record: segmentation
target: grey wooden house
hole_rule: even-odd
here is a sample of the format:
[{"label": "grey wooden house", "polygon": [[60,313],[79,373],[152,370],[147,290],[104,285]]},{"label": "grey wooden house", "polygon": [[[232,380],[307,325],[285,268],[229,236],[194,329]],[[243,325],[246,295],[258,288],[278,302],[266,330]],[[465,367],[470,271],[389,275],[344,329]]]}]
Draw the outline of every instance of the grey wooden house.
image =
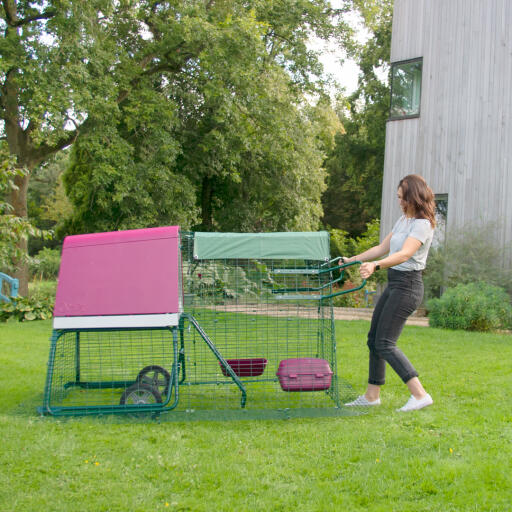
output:
[{"label": "grey wooden house", "polygon": [[[400,212],[396,197],[396,187],[400,177],[413,172],[423,175],[434,191],[439,204],[446,212],[446,235],[477,223],[483,225],[498,221],[499,226],[496,243],[505,248],[512,240],[512,0],[395,0],[391,52],[391,102],[390,117],[387,124],[381,222],[381,236],[388,233]],[[505,251],[503,263],[510,266],[512,255]]]}]

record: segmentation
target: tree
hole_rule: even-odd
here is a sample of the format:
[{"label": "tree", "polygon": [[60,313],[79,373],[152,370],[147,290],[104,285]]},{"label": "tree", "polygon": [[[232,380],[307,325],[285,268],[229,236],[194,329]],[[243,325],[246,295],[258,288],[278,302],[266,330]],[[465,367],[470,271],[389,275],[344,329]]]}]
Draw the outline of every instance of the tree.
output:
[{"label": "tree", "polygon": [[26,241],[30,235],[35,236],[48,237],[48,232],[38,230],[26,219],[17,216],[12,214],[12,206],[2,199],[7,193],[16,188],[15,180],[27,173],[22,169],[16,168],[13,161],[13,158],[3,154],[0,147],[0,260],[0,271],[11,273],[15,267],[15,262],[22,261],[28,262],[28,255],[19,249],[16,243],[20,239]]},{"label": "tree", "polygon": [[[168,122],[159,122],[159,133],[166,134],[168,147],[173,146],[174,157],[166,161],[167,174],[172,182],[182,181],[179,188],[165,187],[158,201],[151,202],[152,193],[144,204],[144,216],[132,204],[141,202],[134,196],[140,189],[122,185],[135,170],[129,170],[128,162],[137,160],[137,145],[142,139],[155,148],[160,145],[155,137],[147,137],[146,132],[155,121],[149,117],[146,129],[140,127],[140,106],[134,107],[129,100],[120,106],[120,121],[112,128],[119,140],[126,166],[120,171],[120,158],[115,157],[108,169],[101,166],[101,154],[74,154],[82,170],[65,174],[67,186],[74,203],[76,214],[72,229],[86,230],[134,227],[142,220],[147,224],[153,211],[154,221],[178,223],[184,227],[231,230],[316,229],[321,215],[320,195],[324,187],[323,157],[326,149],[325,139],[331,137],[340,125],[323,102],[311,109],[304,100],[303,91],[313,89],[307,69],[312,58],[306,51],[304,21],[298,12],[284,19],[268,8],[268,1],[254,4],[266,9],[239,13],[238,18],[228,17],[221,22],[224,30],[211,36],[209,48],[180,72],[167,77],[165,83],[153,82],[153,94],[158,94],[159,116],[168,108]],[[289,44],[288,39],[295,37],[293,44],[298,46],[299,37],[292,33],[301,29],[300,40],[305,50],[299,67],[300,52],[296,50],[295,75],[290,75],[278,61]],[[301,2],[302,16],[306,12],[310,23],[327,25],[329,18],[324,11],[312,10],[310,2]],[[122,204],[133,206],[118,213],[118,197]],[[122,195],[113,192],[111,186],[124,187]],[[115,136],[109,136],[110,148],[115,146]],[[283,44],[277,33],[287,35]],[[175,207],[166,212],[163,203]],[[321,133],[330,130],[329,135],[322,138]],[[147,161],[142,161],[141,168],[147,167]],[[111,178],[120,172],[124,177]],[[151,174],[152,169],[138,172]],[[106,207],[111,200],[113,209]],[[285,3],[275,2],[274,7]]]},{"label": "tree", "polygon": [[[58,224],[71,215],[72,207],[64,191],[62,176],[69,164],[69,151],[65,150],[54,155],[34,170],[31,174],[27,200],[28,212],[28,217],[33,225],[41,229],[55,231]],[[28,241],[28,249],[29,255],[34,255],[44,247],[57,247],[61,242],[54,235],[51,240],[40,237],[30,237]]]},{"label": "tree", "polygon": [[[271,62],[250,69],[244,65],[244,73],[230,71],[239,78],[225,77],[223,70],[207,68],[207,73],[217,82],[213,88],[194,87],[200,94],[200,101],[194,98],[182,111],[196,114],[183,117],[182,150],[176,166],[195,184],[200,210],[200,230],[212,230],[263,231],[268,230],[317,229],[321,213],[320,195],[324,188],[324,172],[322,165],[327,147],[320,133],[328,122],[332,130],[330,138],[340,123],[323,114],[325,109],[321,102],[314,108],[299,103],[304,98],[291,88],[289,76],[278,66]],[[183,83],[174,90],[185,92],[187,84]]]},{"label": "tree", "polygon": [[364,230],[367,223],[380,216],[380,212],[385,142],[385,128],[389,110],[389,85],[380,77],[388,69],[390,57],[392,6],[392,0],[374,1],[353,0],[353,8],[360,13],[366,27],[372,35],[364,45],[353,42],[349,46],[350,53],[354,56],[361,70],[357,90],[347,98],[342,98],[339,105],[340,117],[346,133],[337,135],[336,144],[326,163],[328,175],[328,187],[323,197],[324,213],[324,222],[332,227],[344,229],[354,236],[360,235]]},{"label": "tree", "polygon": [[[75,141],[79,135],[91,134],[101,146],[110,135],[121,143],[114,151],[118,155],[122,143],[112,127],[119,120],[126,101],[151,86],[150,90],[172,83],[174,78],[192,72],[224,36],[235,43],[238,27],[253,26],[267,47],[267,57],[287,70],[294,86],[300,91],[311,86],[311,78],[319,69],[315,56],[307,50],[305,43],[310,32],[325,37],[336,32],[337,28],[333,22],[342,12],[331,9],[327,0],[266,1],[200,0],[168,2],[153,0],[92,0],[87,2],[68,0],[3,0],[0,10],[0,29],[3,33],[0,43],[0,117],[3,121],[2,131],[11,155],[15,155],[17,168],[26,168],[29,173],[15,177],[16,186],[9,199],[16,215],[23,218],[27,216],[27,190],[30,173],[40,164]],[[21,282],[20,293],[27,293],[27,266],[20,263],[18,273]],[[225,48],[225,57],[241,46],[233,45]],[[26,241],[20,240],[19,248],[26,253]],[[173,112],[167,103],[162,109]],[[101,158],[113,158],[113,154]]]}]

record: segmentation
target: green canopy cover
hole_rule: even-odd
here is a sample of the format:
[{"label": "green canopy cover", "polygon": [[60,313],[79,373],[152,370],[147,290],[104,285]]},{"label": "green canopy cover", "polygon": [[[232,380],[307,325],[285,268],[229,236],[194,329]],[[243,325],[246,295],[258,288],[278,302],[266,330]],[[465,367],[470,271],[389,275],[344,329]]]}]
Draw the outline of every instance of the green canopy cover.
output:
[{"label": "green canopy cover", "polygon": [[252,258],[265,259],[295,259],[328,261],[330,257],[329,242],[329,232],[324,231],[320,232],[288,232],[266,233],[227,233],[195,232],[194,237],[194,259],[248,259]]}]

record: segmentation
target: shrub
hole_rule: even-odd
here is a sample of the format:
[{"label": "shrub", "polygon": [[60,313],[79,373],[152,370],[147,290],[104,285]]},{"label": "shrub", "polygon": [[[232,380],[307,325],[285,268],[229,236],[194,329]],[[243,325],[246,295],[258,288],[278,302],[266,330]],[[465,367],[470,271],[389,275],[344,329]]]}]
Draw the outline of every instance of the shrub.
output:
[{"label": "shrub", "polygon": [[29,283],[29,296],[34,300],[55,300],[57,284],[57,280],[34,280]]},{"label": "shrub", "polygon": [[53,298],[51,297],[42,298],[24,297],[18,297],[16,298],[12,298],[11,302],[5,303],[0,303],[0,321],[5,322],[11,317],[16,319],[19,321],[46,320],[52,317],[53,309]]},{"label": "shrub", "polygon": [[[333,256],[344,256],[348,257],[362,253],[374,246],[379,244],[380,222],[377,218],[366,224],[367,229],[361,236],[354,238],[349,237],[346,231],[335,229],[330,229],[331,239],[331,252]],[[346,307],[365,307],[364,288],[360,291],[339,296],[334,298],[334,305]],[[358,286],[362,283],[362,279],[359,274],[359,266],[356,265],[346,268],[347,282],[350,282],[350,287],[354,287]],[[386,272],[375,272],[368,280],[365,288],[369,291],[375,291],[378,283],[384,283],[387,281]]]},{"label": "shrub", "polygon": [[39,251],[30,266],[32,277],[36,277],[40,279],[47,279],[51,280],[57,278],[61,259],[60,250],[58,249],[43,248],[43,249]]},{"label": "shrub", "polygon": [[429,324],[433,327],[479,331],[486,331],[506,328],[510,328],[512,324],[512,308],[509,297],[505,289],[482,282],[476,283],[460,284],[445,291],[441,298],[429,300],[427,304],[429,311]]},{"label": "shrub", "polygon": [[480,225],[473,225],[456,233],[449,233],[446,242],[430,250],[427,267],[423,274],[425,287],[425,300],[436,297],[440,297],[444,289],[475,282],[483,282],[506,289],[508,293],[512,296],[512,270],[509,265],[503,265],[503,254],[512,249],[505,246],[505,250],[495,242],[499,237],[499,224],[493,223],[487,223]]}]

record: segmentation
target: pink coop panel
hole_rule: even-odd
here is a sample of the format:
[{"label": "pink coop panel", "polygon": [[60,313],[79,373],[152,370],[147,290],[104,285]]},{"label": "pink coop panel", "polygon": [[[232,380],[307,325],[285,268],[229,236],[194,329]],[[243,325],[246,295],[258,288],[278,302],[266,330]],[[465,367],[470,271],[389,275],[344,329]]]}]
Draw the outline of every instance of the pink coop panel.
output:
[{"label": "pink coop panel", "polygon": [[179,313],[181,302],[181,259],[179,247],[179,226],[165,227],[69,236],[64,241],[54,313],[54,317],[79,316],[161,314],[168,313]]}]

